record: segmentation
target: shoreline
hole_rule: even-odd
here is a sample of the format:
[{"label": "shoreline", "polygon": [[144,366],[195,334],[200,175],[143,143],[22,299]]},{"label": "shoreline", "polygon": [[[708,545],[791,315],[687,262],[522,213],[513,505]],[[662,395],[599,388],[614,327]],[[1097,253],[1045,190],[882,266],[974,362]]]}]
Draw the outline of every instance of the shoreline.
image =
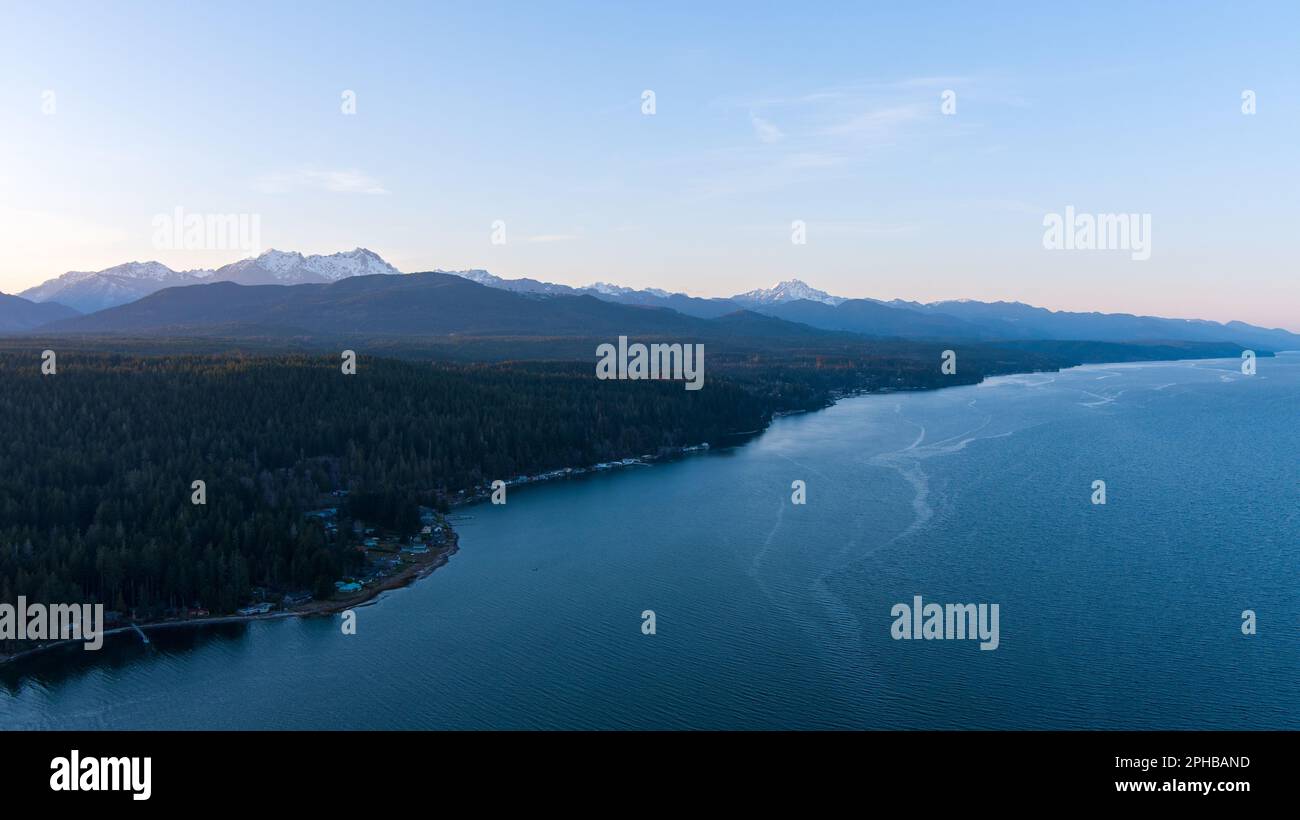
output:
[{"label": "shoreline", "polygon": [[[372,603],[386,592],[412,585],[447,564],[452,556],[459,551],[459,533],[448,525],[450,532],[447,544],[421,560],[414,561],[395,574],[345,600],[312,601],[289,610],[249,615],[229,615],[132,623],[103,630],[102,638],[139,629],[143,632],[166,628],[200,628],[206,626],[325,616]],[[508,487],[599,475],[622,467],[642,466],[708,452],[712,449],[709,443],[682,445],[659,455],[646,455],[574,468],[563,468],[530,475],[520,475],[504,481]],[[61,639],[8,655],[0,654],[0,670],[48,651],[85,641],[73,639]],[[451,508],[470,507],[491,498],[490,486],[475,488],[462,497],[448,502]],[[751,437],[761,434],[770,426],[770,422],[761,430],[732,434],[726,437]]]},{"label": "shoreline", "polygon": [[[450,536],[446,545],[436,551],[431,551],[426,559],[409,564],[397,573],[345,600],[313,601],[290,610],[252,615],[232,615],[135,623],[104,630],[103,637],[138,629],[143,632],[153,629],[192,627],[277,620],[289,618],[326,616],[375,602],[383,593],[412,585],[448,563],[451,557],[459,551],[459,533],[449,526]],[[723,437],[736,442],[716,446],[705,443],[675,447],[661,454],[632,457],[575,468],[561,468],[530,475],[520,475],[504,480],[507,487],[592,476],[624,467],[645,466],[741,445],[766,432],[777,419],[825,410],[846,399],[903,392],[936,391],[949,387],[974,386],[993,378],[1062,371],[1057,369],[1031,370],[982,377],[979,382],[936,386],[849,390],[834,393],[826,404],[816,408],[776,411],[761,429],[728,434]],[[0,655],[0,669],[47,651],[84,641],[67,638],[9,655]],[[449,502],[450,508],[469,507],[487,500],[492,492],[490,486],[473,489],[463,497]],[[1192,359],[1154,360],[1083,363],[1064,369],[1171,361],[1212,361],[1197,357]]]},{"label": "shoreline", "polygon": [[[143,632],[166,628],[200,628],[206,626],[325,616],[372,603],[386,592],[412,585],[447,564],[452,556],[459,551],[459,533],[449,525],[450,535],[445,546],[404,567],[402,571],[389,576],[345,600],[312,601],[290,610],[249,615],[231,615],[132,623],[103,630],[102,638],[138,629]],[[709,443],[674,448],[661,455],[648,455],[574,468],[565,468],[529,475],[521,475],[505,481],[509,487],[596,475],[622,467],[643,466],[710,451]],[[61,639],[8,655],[0,654],[0,670],[52,650],[85,641],[73,639]],[[491,498],[490,486],[476,488],[469,494],[448,502],[451,508],[470,507]],[[760,430],[731,436],[758,435],[766,429]]]},{"label": "shoreline", "polygon": [[[431,551],[427,557],[407,565],[402,570],[347,599],[309,602],[289,610],[251,615],[231,615],[134,623],[103,630],[102,637],[138,630],[142,632],[170,628],[199,628],[207,626],[327,616],[373,603],[386,592],[410,586],[448,563],[451,557],[459,551],[459,533],[452,530],[446,545],[436,551]],[[61,639],[13,654],[0,656],[0,669],[48,651],[85,641],[76,639]]]}]

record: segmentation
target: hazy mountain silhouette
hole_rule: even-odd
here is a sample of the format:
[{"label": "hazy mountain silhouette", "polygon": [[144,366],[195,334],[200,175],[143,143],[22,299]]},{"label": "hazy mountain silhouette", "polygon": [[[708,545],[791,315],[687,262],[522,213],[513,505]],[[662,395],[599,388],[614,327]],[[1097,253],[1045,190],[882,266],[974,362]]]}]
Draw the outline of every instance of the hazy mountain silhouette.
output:
[{"label": "hazy mountain silhouette", "polygon": [[327,284],[245,286],[227,282],[165,289],[130,304],[45,325],[41,333],[70,334],[320,336],[581,336],[656,335],[698,339],[743,333],[774,337],[809,338],[835,335],[772,317],[745,313],[711,321],[665,309],[617,304],[586,295],[534,296],[488,287],[451,274],[431,272],[353,277]]},{"label": "hazy mountain silhouette", "polygon": [[39,303],[17,296],[0,294],[0,332],[20,332],[27,331],[51,322],[80,315],[78,311],[65,305],[54,302]]}]

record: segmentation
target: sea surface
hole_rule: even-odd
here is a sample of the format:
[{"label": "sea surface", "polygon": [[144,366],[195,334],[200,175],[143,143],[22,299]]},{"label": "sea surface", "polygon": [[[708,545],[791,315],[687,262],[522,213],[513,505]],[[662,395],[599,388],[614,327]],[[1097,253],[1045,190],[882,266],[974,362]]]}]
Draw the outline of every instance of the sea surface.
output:
[{"label": "sea surface", "polygon": [[[111,637],[102,651],[60,650],[0,674],[0,728],[1300,728],[1300,354],[1260,359],[1256,376],[1242,375],[1238,360],[1088,366],[1057,373],[1000,377],[976,386],[852,398],[824,411],[783,418],[745,446],[577,480],[512,488],[505,506],[480,505],[457,512],[461,551],[442,570],[357,610],[357,635],[342,635],[338,616],[154,631],[149,648],[132,634]],[[894,640],[892,608],[919,596],[926,602],[999,605],[999,646],[988,652],[975,640]],[[806,483],[806,505],[790,500],[796,479]],[[1242,634],[1244,610],[1255,612],[1256,634]],[[1106,482],[1106,504],[1092,504],[1097,480]],[[646,610],[655,614],[655,635],[641,631]]]}]

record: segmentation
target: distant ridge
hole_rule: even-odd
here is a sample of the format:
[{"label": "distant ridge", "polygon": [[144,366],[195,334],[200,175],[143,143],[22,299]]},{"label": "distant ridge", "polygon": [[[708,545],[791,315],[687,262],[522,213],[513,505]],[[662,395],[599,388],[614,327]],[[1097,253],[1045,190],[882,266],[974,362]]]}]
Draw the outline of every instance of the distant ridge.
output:
[{"label": "distant ridge", "polygon": [[28,331],[54,321],[73,317],[79,315],[79,311],[61,304],[52,302],[44,303],[36,303],[18,296],[8,295],[0,293],[0,333],[11,333]]},{"label": "distant ridge", "polygon": [[924,303],[895,300],[887,302],[834,296],[795,279],[727,298],[700,298],[654,289],[636,290],[601,284],[578,289],[528,279],[506,280],[483,271],[452,272],[494,288],[533,293],[586,293],[609,301],[670,309],[700,317],[717,317],[741,308],[823,329],[905,339],[1064,340],[1119,342],[1221,342],[1275,350],[1300,350],[1300,335],[1283,329],[1260,327],[1237,321],[1225,323],[1196,319],[1183,319],[1120,314],[1053,311],[1017,302],[983,302],[975,300],[950,300]]},{"label": "distant ridge", "polygon": [[[845,332],[874,337],[915,340],[1157,342],[1194,342],[1225,343],[1270,350],[1300,350],[1300,334],[1242,323],[1102,313],[1053,311],[1017,302],[952,300],[924,303],[899,300],[888,301],[835,296],[795,278],[726,298],[699,298],[655,288],[635,289],[603,282],[577,288],[528,278],[506,279],[481,269],[429,272],[533,299],[581,297],[628,306],[665,309],[687,317],[712,320],[743,309],[825,331]],[[174,271],[156,262],[132,262],[95,272],[70,272],[21,294],[33,303],[59,302],[85,314],[127,305],[173,287],[224,283],[243,285],[319,285],[378,275],[405,276],[371,250],[360,248],[324,256],[269,250],[255,258],[241,260],[214,270]],[[90,327],[97,322],[71,322],[69,315],[26,313],[26,319],[14,320],[0,332],[21,332],[48,322],[61,322],[58,327]],[[105,327],[116,322],[139,323],[143,316],[130,312],[103,319]],[[500,327],[494,323],[477,329],[471,322],[456,332],[492,333]],[[287,328],[265,327],[266,332],[281,333]],[[194,323],[203,317],[187,314],[186,322]]]},{"label": "distant ridge", "polygon": [[229,281],[164,289],[132,303],[47,324],[39,332],[55,334],[299,337],[331,338],[363,335],[373,337],[600,337],[612,340],[621,335],[669,336],[694,340],[735,336],[738,332],[770,338],[835,338],[842,335],[771,317],[739,311],[725,319],[701,319],[674,311],[614,303],[585,294],[542,297],[490,287],[439,271],[398,275],[349,276],[330,283],[292,285],[242,285]]},{"label": "distant ridge", "polygon": [[176,271],[156,261],[126,263],[99,271],[73,271],[24,291],[21,296],[33,302],[58,302],[88,313],[132,302],[168,287],[226,281],[248,284],[293,284],[329,282],[352,276],[400,273],[376,254],[364,247],[350,251],[326,255],[309,255],[271,249],[254,258],[240,260],[214,270]]}]

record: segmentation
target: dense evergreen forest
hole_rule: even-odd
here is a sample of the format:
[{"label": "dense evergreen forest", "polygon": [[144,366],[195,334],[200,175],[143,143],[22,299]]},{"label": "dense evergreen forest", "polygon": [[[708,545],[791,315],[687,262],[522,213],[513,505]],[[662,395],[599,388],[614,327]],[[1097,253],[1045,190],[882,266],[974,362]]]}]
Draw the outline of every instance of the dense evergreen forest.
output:
[{"label": "dense evergreen forest", "polygon": [[[147,618],[167,608],[201,605],[216,613],[235,609],[254,587],[307,589],[323,595],[348,568],[350,550],[326,540],[320,524],[301,515],[332,490],[349,489],[362,515],[400,523],[417,502],[434,503],[494,479],[648,453],[762,427],[779,406],[780,388],[760,392],[712,378],[703,391],[685,391],[680,383],[596,381],[588,364],[446,365],[362,358],[356,375],[342,375],[337,359],[322,357],[142,357],[80,352],[60,355],[57,375],[42,375],[36,355],[0,352],[0,565],[0,600],[93,601]],[[191,484],[206,482],[207,505],[193,505]]]},{"label": "dense evergreen forest", "polygon": [[[345,538],[327,538],[320,522],[302,514],[343,489],[349,493],[341,515],[401,530],[418,525],[415,505],[441,506],[493,480],[668,450],[763,428],[777,412],[822,408],[835,394],[860,389],[907,389],[977,381],[989,373],[1054,367],[1072,363],[1039,353],[967,348],[957,377],[939,375],[939,347],[906,345],[810,350],[719,352],[709,358],[705,389],[687,392],[681,382],[597,381],[591,362],[518,361],[478,364],[361,356],[356,375],[343,375],[337,353],[129,355],[85,349],[60,353],[55,375],[42,375],[38,348],[16,345],[0,351],[0,601],[92,602],[145,619],[188,606],[227,614],[248,600],[253,587],[325,594],[359,560]],[[192,504],[192,483],[206,482],[206,505]]]}]

